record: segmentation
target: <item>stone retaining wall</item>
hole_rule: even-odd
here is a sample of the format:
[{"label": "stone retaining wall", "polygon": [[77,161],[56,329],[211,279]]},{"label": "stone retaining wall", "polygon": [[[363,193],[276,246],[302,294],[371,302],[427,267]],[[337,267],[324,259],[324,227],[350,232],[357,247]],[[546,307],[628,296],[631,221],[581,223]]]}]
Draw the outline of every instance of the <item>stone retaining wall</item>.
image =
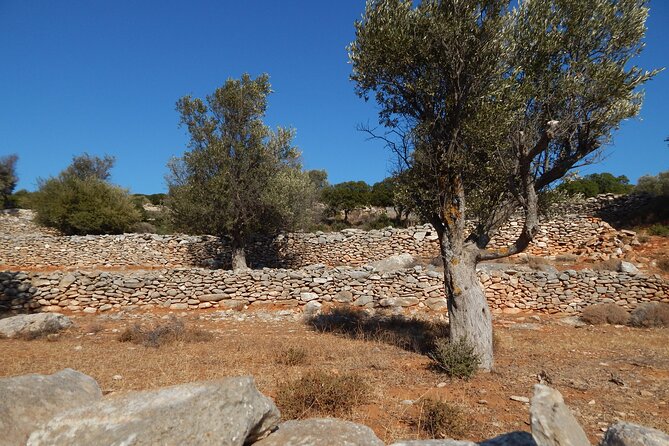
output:
[{"label": "stone retaining wall", "polygon": [[[36,268],[51,267],[75,269],[101,267],[114,268],[132,266],[154,268],[226,266],[229,262],[230,251],[228,242],[209,236],[198,237],[179,235],[128,234],[109,236],[55,236],[51,233],[33,233],[35,227],[30,222],[30,212],[23,211],[17,215],[3,215],[0,219],[0,266],[17,268],[24,267]],[[330,266],[349,265],[362,265],[400,253],[408,253],[418,258],[429,259],[439,254],[436,232],[429,224],[405,229],[388,228],[370,231],[351,229],[330,233],[295,233],[280,235],[274,239],[260,238],[250,244],[247,255],[250,265],[256,268],[266,267],[300,268],[311,264],[322,263]],[[638,206],[640,198],[618,197],[607,195],[576,204],[570,203],[553,210],[552,217],[544,220],[535,239],[526,252],[538,256],[568,254],[578,256],[583,260],[605,260],[622,257],[637,243],[634,232],[617,230],[596,216],[598,209],[633,209]],[[491,247],[504,247],[516,240],[523,222],[516,217],[492,240]]]},{"label": "stone retaining wall", "polygon": [[[191,269],[127,272],[56,272],[52,273],[0,272],[0,311],[82,311],[91,313],[135,306],[148,308],[163,307],[178,310],[205,308],[240,309],[247,305],[255,307],[266,305],[300,307],[312,302],[327,302],[346,303],[365,308],[419,308],[435,311],[445,311],[442,274],[438,271],[418,267],[383,274],[370,267],[359,268],[314,266],[300,270],[268,269],[236,273],[221,270]],[[478,272],[492,310],[515,308],[549,312],[576,312],[593,303],[615,302],[630,310],[643,301],[669,301],[669,284],[660,277],[588,270],[557,273],[506,271]]]}]

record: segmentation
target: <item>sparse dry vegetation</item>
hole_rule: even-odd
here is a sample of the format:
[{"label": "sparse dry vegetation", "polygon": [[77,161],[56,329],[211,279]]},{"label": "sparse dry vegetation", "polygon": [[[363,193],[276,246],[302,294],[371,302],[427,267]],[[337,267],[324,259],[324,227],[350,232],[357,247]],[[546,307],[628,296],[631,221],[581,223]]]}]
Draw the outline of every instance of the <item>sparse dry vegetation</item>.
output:
[{"label": "sparse dry vegetation", "polygon": [[585,322],[592,325],[606,324],[619,325],[626,325],[630,318],[629,313],[622,307],[614,303],[603,303],[589,306],[584,309],[581,315],[581,319]]},{"label": "sparse dry vegetation", "polygon": [[308,362],[308,355],[307,351],[303,348],[297,347],[290,347],[285,349],[284,349],[277,355],[276,359],[276,363],[282,365],[292,366],[303,365]]},{"label": "sparse dry vegetation", "polygon": [[637,308],[633,310],[630,316],[629,323],[631,326],[648,328],[661,327],[669,327],[669,304],[656,302],[641,303]]},{"label": "sparse dry vegetation", "polygon": [[353,408],[366,403],[370,395],[370,388],[361,376],[354,374],[339,374],[320,372],[312,372],[300,378],[280,383],[277,388],[275,400],[285,419],[298,419],[316,416],[331,416],[335,417],[349,415]]},{"label": "sparse dry vegetation", "polygon": [[139,324],[135,324],[125,329],[117,339],[121,342],[129,342],[150,347],[158,348],[166,344],[177,342],[203,342],[213,340],[213,335],[209,332],[189,327],[188,328],[182,320],[173,317],[166,321],[146,327]]},{"label": "sparse dry vegetation", "polygon": [[426,398],[421,402],[419,414],[414,422],[418,429],[426,433],[427,437],[440,439],[447,438],[460,439],[467,433],[467,420],[463,411],[454,405],[447,402],[430,398]]}]

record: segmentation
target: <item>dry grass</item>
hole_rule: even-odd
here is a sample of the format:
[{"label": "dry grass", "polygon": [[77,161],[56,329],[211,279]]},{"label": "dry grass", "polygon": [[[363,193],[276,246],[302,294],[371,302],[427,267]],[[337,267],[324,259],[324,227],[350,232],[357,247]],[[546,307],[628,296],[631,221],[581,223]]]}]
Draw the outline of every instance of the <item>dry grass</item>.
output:
[{"label": "dry grass", "polygon": [[656,260],[657,267],[663,272],[668,273],[669,273],[669,257],[662,257]]},{"label": "dry grass", "polygon": [[276,358],[276,363],[280,365],[294,366],[307,364],[308,360],[308,355],[307,351],[303,348],[297,347],[290,347],[279,352]]},{"label": "dry grass", "polygon": [[[507,324],[522,316],[505,315],[496,320],[495,329],[503,347],[496,352],[494,372],[479,373],[470,380],[448,380],[431,368],[431,360],[426,356],[380,342],[371,342],[331,333],[316,331],[297,321],[277,321],[201,319],[208,312],[189,312],[184,318],[186,324],[215,334],[210,342],[165,344],[158,349],[132,343],[120,343],[115,331],[139,321],[163,321],[159,314],[150,319],[140,313],[117,320],[97,315],[83,315],[74,317],[75,327],[60,333],[58,343],[40,339],[29,341],[0,339],[0,377],[31,373],[53,373],[69,366],[95,378],[106,395],[136,390],[148,390],[183,383],[253,375],[261,393],[275,398],[280,382],[313,373],[359,376],[370,388],[370,398],[342,418],[370,426],[385,443],[425,438],[426,434],[410,421],[418,415],[419,403],[403,404],[405,400],[420,401],[424,398],[432,398],[466,409],[469,427],[465,438],[480,441],[509,431],[527,430],[527,406],[508,401],[511,395],[530,395],[539,373],[544,370],[578,417],[593,444],[598,444],[601,427],[610,424],[625,411],[625,420],[669,432],[669,405],[660,404],[669,400],[669,346],[666,329],[637,329],[607,325],[574,328],[558,325],[551,316],[542,317],[542,330],[510,330]],[[308,354],[308,363],[294,366],[278,364],[275,360],[278,351],[292,346],[303,348]],[[99,322],[104,329],[95,335],[86,335],[87,326]],[[615,372],[628,386],[622,388],[610,382],[611,372]],[[651,392],[651,397],[639,396],[641,391]]]},{"label": "dry grass", "polygon": [[354,407],[367,403],[370,393],[370,388],[363,378],[355,374],[346,374],[342,375],[320,372],[313,372],[295,380],[282,382],[278,385],[275,398],[276,403],[283,415],[284,419],[299,419],[320,416],[326,416],[337,417],[350,415]]},{"label": "dry grass", "polygon": [[609,271],[616,272],[620,271],[621,260],[617,259],[610,259],[605,261],[597,262],[592,265],[592,269],[596,271]]},{"label": "dry grass", "polygon": [[172,317],[168,321],[152,325],[148,327],[137,324],[127,328],[122,332],[118,339],[121,342],[129,342],[150,347],[158,348],[164,345],[176,342],[202,342],[211,341],[213,337],[211,333],[201,330],[187,327],[182,320]]},{"label": "dry grass", "polygon": [[581,318],[584,322],[594,325],[604,324],[621,325],[626,325],[630,319],[630,315],[625,309],[614,303],[604,303],[588,306],[582,311]]},{"label": "dry grass", "polygon": [[669,327],[669,304],[665,303],[654,302],[652,303],[641,303],[637,308],[632,311],[629,321],[629,325],[636,327],[652,328],[661,327]]},{"label": "dry grass", "polygon": [[449,438],[458,439],[463,438],[467,431],[468,421],[461,409],[450,403],[443,401],[430,398],[426,398],[421,402],[419,414],[414,421],[417,428],[425,433],[428,438],[440,439]]}]

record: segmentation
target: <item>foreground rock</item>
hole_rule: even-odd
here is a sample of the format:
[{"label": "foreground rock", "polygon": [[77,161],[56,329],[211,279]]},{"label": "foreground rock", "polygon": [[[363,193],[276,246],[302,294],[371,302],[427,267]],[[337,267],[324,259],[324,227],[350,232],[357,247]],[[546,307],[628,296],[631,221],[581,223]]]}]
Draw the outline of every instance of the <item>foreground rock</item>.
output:
[{"label": "foreground rock", "polygon": [[478,444],[470,441],[465,441],[448,439],[436,440],[420,440],[404,441],[392,444],[391,446],[536,446],[536,443],[530,433],[518,431],[502,435],[482,442]]},{"label": "foreground rock", "polygon": [[69,318],[61,314],[51,313],[39,313],[37,314],[26,314],[0,319],[0,337],[14,338],[19,337],[27,337],[32,338],[42,336],[60,331],[71,326],[72,322]]},{"label": "foreground rock", "polygon": [[574,417],[558,391],[541,384],[536,384],[534,395],[531,400],[530,411],[530,416],[532,435],[538,446],[585,446],[591,445],[585,433]]},{"label": "foreground rock", "polygon": [[619,423],[612,426],[608,429],[600,446],[669,446],[669,435],[658,430],[629,423]]},{"label": "foreground rock", "polygon": [[36,374],[0,379],[0,432],[1,436],[0,443],[7,446],[16,445],[25,445],[30,433],[42,424],[47,422],[59,413],[95,402],[103,396],[96,381],[92,378],[79,372],[70,369],[66,369],[52,375],[40,375]]},{"label": "foreground rock", "polygon": [[218,381],[180,385],[153,391],[132,393],[124,396],[110,398],[89,406],[58,415],[42,428],[32,433],[27,444],[31,446],[62,445],[123,445],[127,446],[152,445],[218,445],[241,446],[262,437],[278,424],[280,414],[274,403],[257,390],[252,377],[238,377]]},{"label": "foreground rock", "polygon": [[278,430],[265,439],[258,442],[254,446],[361,446],[383,446],[383,442],[379,439],[369,427],[337,419],[310,419],[301,421],[290,421],[280,424]]}]

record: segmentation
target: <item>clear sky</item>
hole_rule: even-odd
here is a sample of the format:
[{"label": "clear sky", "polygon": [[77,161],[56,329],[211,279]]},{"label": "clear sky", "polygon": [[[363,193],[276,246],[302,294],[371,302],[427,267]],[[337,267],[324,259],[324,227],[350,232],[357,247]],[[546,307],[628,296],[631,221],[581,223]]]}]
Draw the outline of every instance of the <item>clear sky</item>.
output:
[{"label": "clear sky", "polygon": [[[331,183],[361,179],[371,183],[384,179],[392,167],[391,158],[378,141],[370,141],[355,128],[360,123],[376,124],[376,105],[358,99],[349,80],[350,68],[345,47],[354,37],[353,23],[363,12],[364,0],[311,1],[301,0],[184,1],[162,0],[57,0],[0,0],[0,155],[18,153],[19,188],[36,189],[36,178],[56,175],[70,163],[73,154],[112,154],[118,159],[111,180],[137,193],[165,192],[164,177],[169,157],[182,155],[188,139],[184,128],[179,128],[174,103],[183,95],[205,96],[230,77],[269,72],[274,92],[269,98],[268,125],[294,126],[306,169],[327,169]],[[669,134],[669,74],[665,71],[646,86],[647,95],[640,119],[625,123],[607,152],[608,159],[588,170],[625,174],[634,182],[640,175],[669,170],[669,148],[664,140]],[[649,69],[669,65],[669,0],[652,0],[646,51],[637,63]]]}]

